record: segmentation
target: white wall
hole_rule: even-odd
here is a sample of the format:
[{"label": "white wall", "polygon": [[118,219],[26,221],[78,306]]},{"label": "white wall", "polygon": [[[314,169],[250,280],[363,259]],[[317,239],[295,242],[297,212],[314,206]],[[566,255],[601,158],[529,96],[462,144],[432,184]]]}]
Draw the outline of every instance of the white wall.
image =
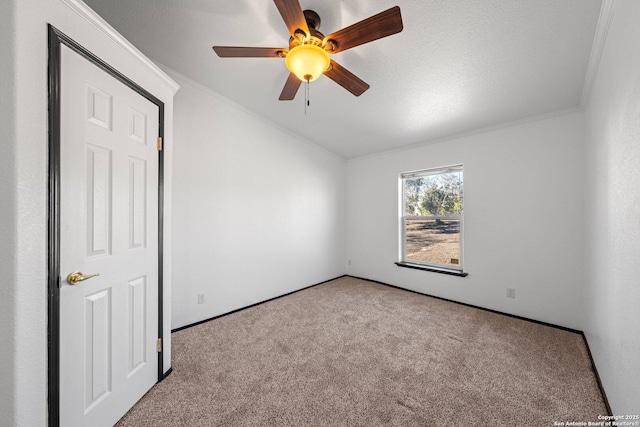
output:
[{"label": "white wall", "polygon": [[0,344],[0,403],[0,427],[14,419],[12,391],[14,387],[13,360],[13,349],[15,345],[14,314],[14,287],[9,285],[16,277],[15,264],[16,260],[14,252],[3,250],[8,242],[15,242],[17,235],[15,224],[17,220],[17,212],[12,209],[3,209],[2,206],[15,206],[17,193],[15,162],[16,146],[10,142],[16,140],[14,111],[15,99],[15,88],[13,80],[7,76],[13,76],[15,64],[15,51],[13,33],[15,28],[14,11],[14,4],[8,1],[0,14],[0,128],[2,132],[0,139]]},{"label": "white wall", "polygon": [[587,228],[588,244],[586,253],[585,332],[600,376],[614,414],[638,414],[640,409],[640,85],[640,3],[636,0],[616,0],[613,4],[612,18],[596,79],[588,102],[586,115],[588,144],[586,176],[587,186]]},{"label": "white wall", "polygon": [[[380,281],[420,292],[581,330],[582,297],[583,195],[583,117],[581,113],[573,113],[413,148],[352,160],[347,162],[347,258],[351,259],[348,274]],[[465,183],[464,270],[470,274],[464,278],[398,267],[399,237],[399,174],[404,172],[463,163]],[[506,287],[516,287],[516,299],[506,298]]]},{"label": "white wall", "polygon": [[[175,99],[174,212],[173,305],[173,328],[180,327],[284,294],[344,274],[344,233],[345,229],[344,204],[345,164],[344,160],[280,129],[205,88],[173,72],[165,70],[182,86]],[[198,304],[198,294],[205,294],[205,304]]]},{"label": "white wall", "polygon": [[[41,426],[47,423],[47,148],[47,23],[51,23],[164,101],[167,107],[166,116],[167,144],[171,144],[173,91],[167,79],[151,69],[98,27],[96,23],[83,18],[81,10],[73,8],[75,0],[14,0],[3,3],[1,23],[2,49],[1,119],[3,132],[0,153],[0,175],[2,182],[0,193],[0,218],[1,288],[0,316],[3,339],[0,352],[1,381],[0,402],[0,426]],[[165,271],[166,292],[170,292],[170,264],[171,246],[164,251],[169,265]],[[171,181],[171,152],[165,158],[167,165],[167,182]],[[166,209],[170,218],[170,185]],[[170,222],[166,231],[170,243]],[[164,299],[170,304],[170,293]]]}]

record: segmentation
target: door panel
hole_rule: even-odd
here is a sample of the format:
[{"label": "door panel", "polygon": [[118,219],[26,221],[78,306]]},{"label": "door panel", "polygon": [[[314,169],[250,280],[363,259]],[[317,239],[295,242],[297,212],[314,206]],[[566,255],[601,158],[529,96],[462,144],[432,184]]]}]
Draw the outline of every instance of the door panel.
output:
[{"label": "door panel", "polygon": [[144,248],[146,241],[146,189],[147,185],[146,178],[146,172],[147,166],[145,160],[129,156],[129,192],[130,196],[129,207],[129,249]]},{"label": "door panel", "polygon": [[86,166],[87,172],[86,176],[87,190],[86,200],[87,204],[87,227],[86,240],[88,257],[111,254],[111,238],[112,234],[111,225],[111,216],[112,194],[111,190],[112,176],[112,153],[110,149],[86,143]]},{"label": "door panel", "polygon": [[128,332],[130,339],[128,377],[132,376],[138,369],[145,365],[148,357],[145,341],[147,327],[146,322],[147,301],[146,298],[146,277],[140,277],[128,282],[129,293],[129,307]]},{"label": "door panel", "polygon": [[111,307],[111,289],[105,289],[85,297],[85,347],[84,355],[85,377],[85,411],[89,411],[109,395],[112,389],[111,378],[111,337],[112,312]]},{"label": "door panel", "polygon": [[[64,426],[112,426],[157,380],[158,359],[156,352],[158,309],[158,156],[155,142],[158,135],[158,107],[64,45],[61,52],[61,114],[60,267],[61,271],[60,306],[60,423]],[[67,280],[68,273],[100,274],[73,285]]]}]

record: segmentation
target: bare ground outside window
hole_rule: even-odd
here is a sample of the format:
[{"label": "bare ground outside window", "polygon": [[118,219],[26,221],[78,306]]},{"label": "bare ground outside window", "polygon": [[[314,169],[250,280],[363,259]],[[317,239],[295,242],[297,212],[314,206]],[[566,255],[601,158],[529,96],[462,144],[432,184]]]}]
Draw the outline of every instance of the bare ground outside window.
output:
[{"label": "bare ground outside window", "polygon": [[460,219],[408,219],[406,222],[406,261],[410,261],[433,264],[438,264],[455,267],[459,267],[458,263],[451,261],[460,259]]}]

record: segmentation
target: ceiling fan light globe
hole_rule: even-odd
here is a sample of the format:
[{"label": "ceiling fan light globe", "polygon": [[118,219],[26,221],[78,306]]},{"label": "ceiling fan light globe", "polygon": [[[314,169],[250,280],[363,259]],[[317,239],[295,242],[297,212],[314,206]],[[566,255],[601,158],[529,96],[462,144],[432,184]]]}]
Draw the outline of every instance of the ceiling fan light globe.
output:
[{"label": "ceiling fan light globe", "polygon": [[329,54],[325,50],[318,46],[310,44],[303,44],[292,48],[287,54],[285,61],[287,68],[302,81],[314,81],[328,69],[330,64]]}]

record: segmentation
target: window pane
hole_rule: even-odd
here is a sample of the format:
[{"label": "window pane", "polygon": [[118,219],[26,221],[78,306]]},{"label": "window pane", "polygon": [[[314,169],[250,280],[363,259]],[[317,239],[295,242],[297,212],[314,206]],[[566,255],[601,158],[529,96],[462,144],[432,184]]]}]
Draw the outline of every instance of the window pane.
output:
[{"label": "window pane", "polygon": [[463,165],[458,165],[401,174],[403,195],[402,220],[404,241],[403,246],[402,261],[412,263],[462,271],[462,236],[461,231],[463,227]]},{"label": "window pane", "polygon": [[463,212],[463,175],[462,171],[454,171],[437,174],[405,178],[404,190],[405,202],[405,215],[410,216],[438,216],[461,215]]},{"label": "window pane", "polygon": [[417,262],[423,264],[437,264],[451,267],[456,269],[460,268],[460,219],[406,219],[406,256],[405,261],[410,262]]}]

